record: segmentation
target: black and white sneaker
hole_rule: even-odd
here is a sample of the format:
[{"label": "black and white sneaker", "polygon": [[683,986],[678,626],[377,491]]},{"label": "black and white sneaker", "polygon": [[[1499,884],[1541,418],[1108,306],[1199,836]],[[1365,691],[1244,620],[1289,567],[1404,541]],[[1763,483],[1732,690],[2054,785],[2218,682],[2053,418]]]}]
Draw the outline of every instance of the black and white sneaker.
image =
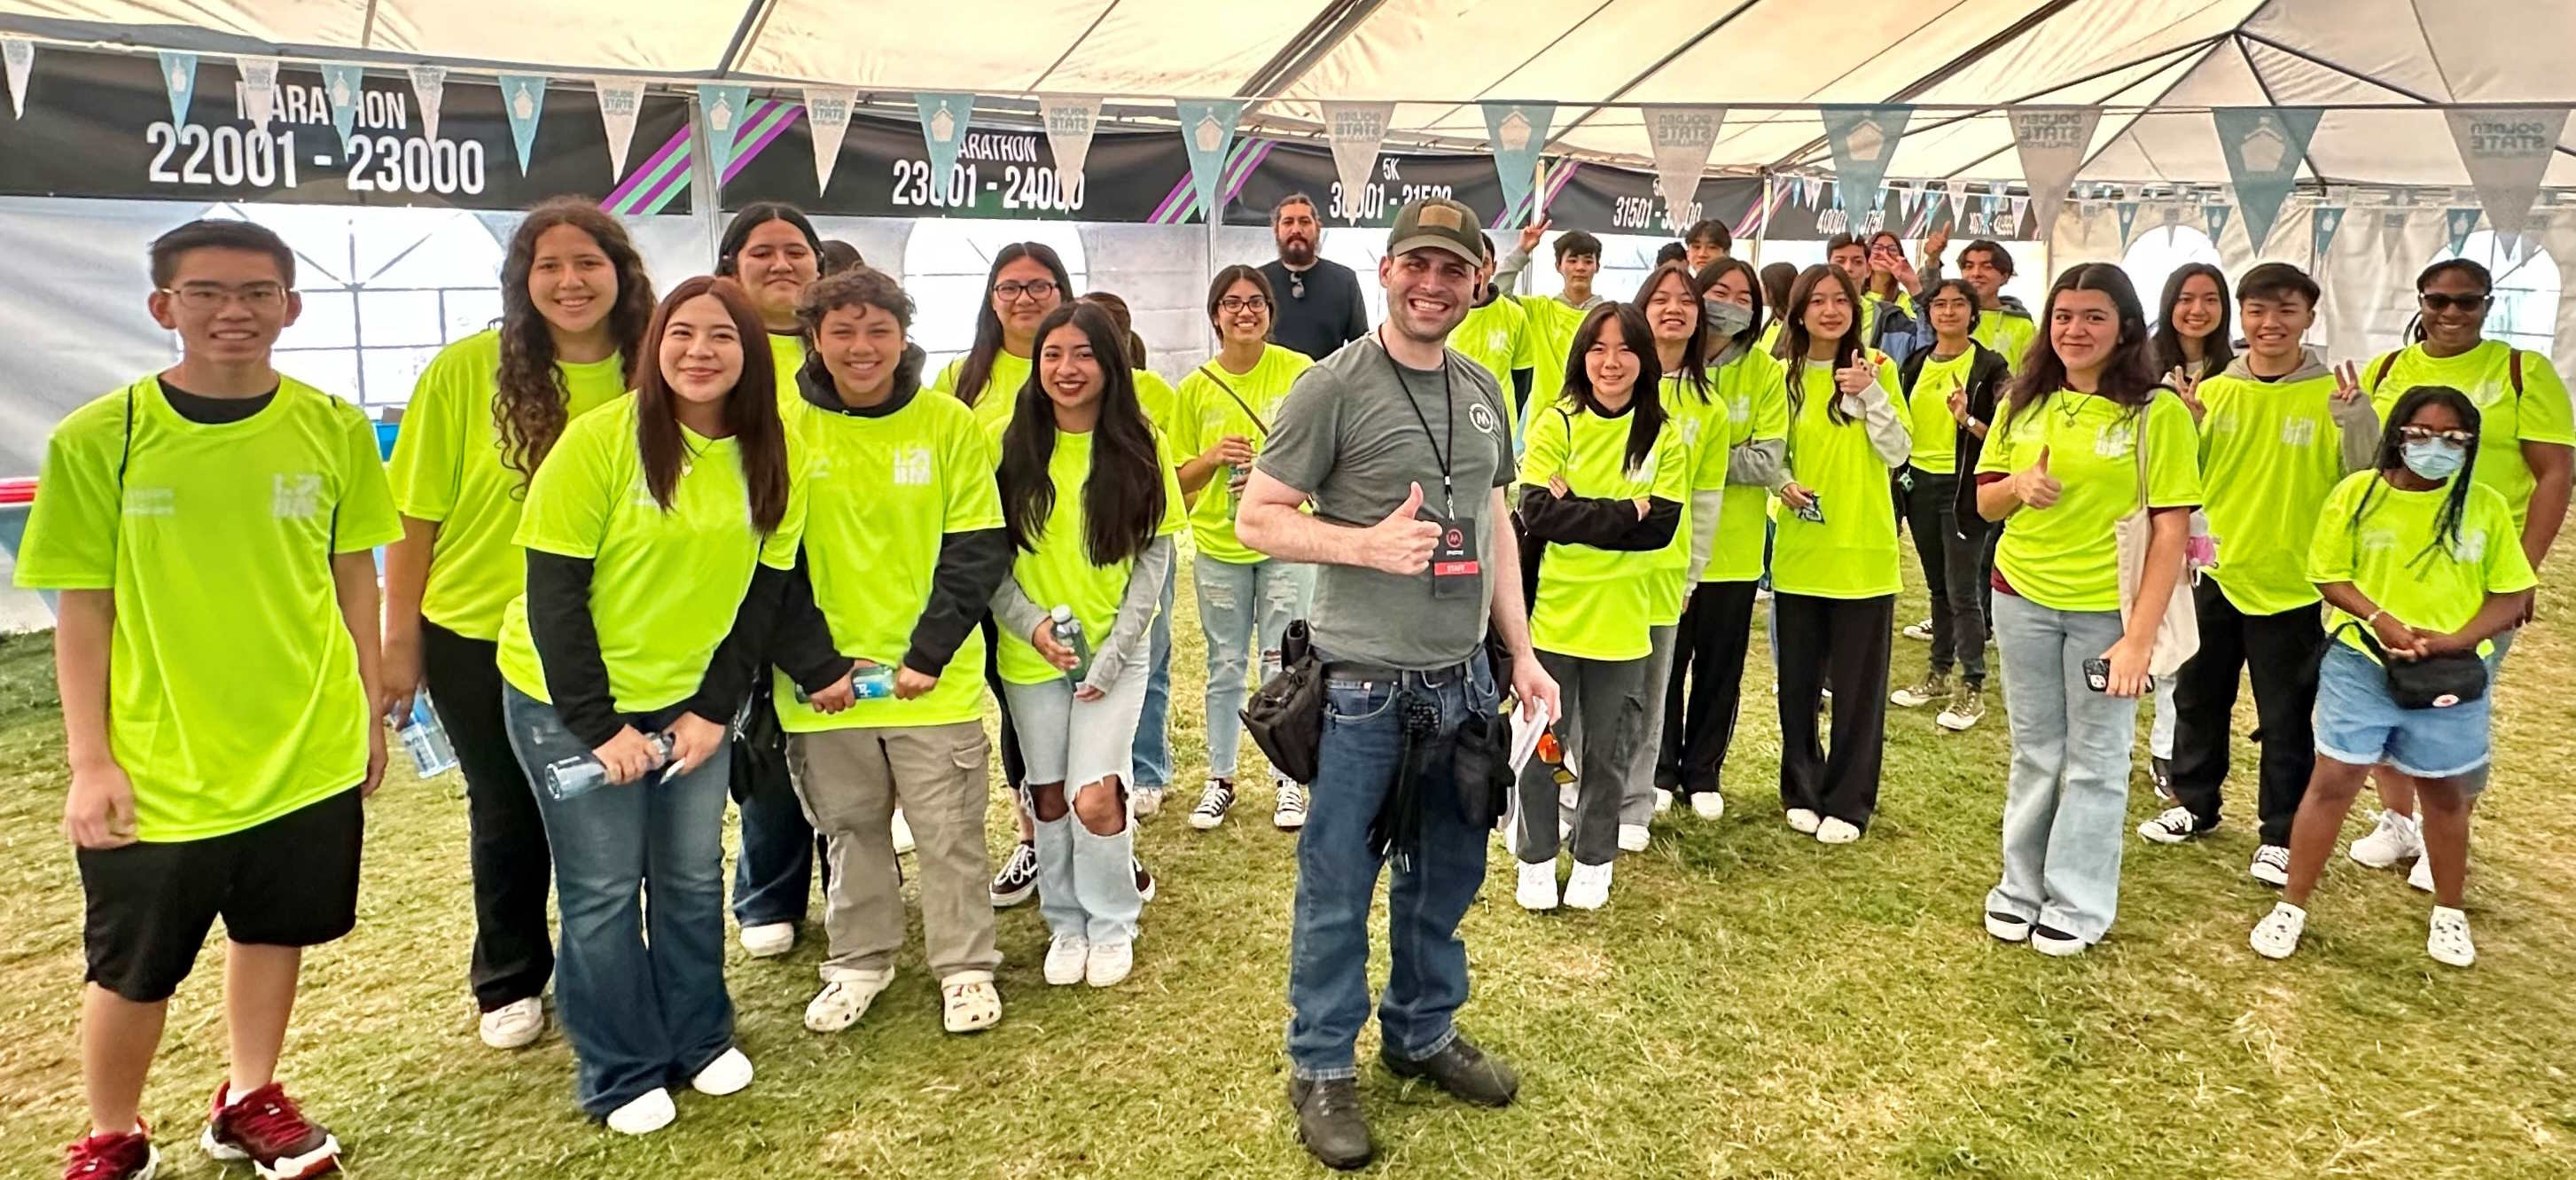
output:
[{"label": "black and white sneaker", "polygon": [[1900,631],[1904,638],[1919,642],[1930,642],[1933,638],[1933,630],[1934,620],[1928,618],[1908,625]]},{"label": "black and white sneaker", "polygon": [[2170,759],[2162,757],[2151,757],[2149,770],[2151,784],[2158,798],[2170,804],[2180,802],[2172,789]]},{"label": "black and white sneaker", "polygon": [[1984,914],[1984,926],[1989,935],[2003,942],[2014,943],[2026,941],[2030,935],[2032,927],[2031,921],[2001,911],[1989,910]]},{"label": "black and white sneaker", "polygon": [[1274,827],[1284,831],[1296,831],[1304,827],[1307,817],[1308,805],[1305,788],[1285,778],[1274,778],[1276,805],[1274,813]]},{"label": "black and white sneaker", "polygon": [[1213,830],[1223,823],[1235,800],[1235,788],[1229,779],[1211,777],[1207,782],[1199,802],[1188,817],[1189,826],[1202,831]]},{"label": "black and white sneaker", "polygon": [[2215,827],[2214,823],[2206,827],[2201,826],[2195,815],[2187,808],[2176,806],[2167,809],[2155,818],[2140,824],[2136,830],[2139,836],[2151,842],[2166,844],[2177,844],[2203,834]]},{"label": "black and white sneaker", "polygon": [[2090,944],[2074,934],[2043,924],[2032,927],[2028,941],[2033,949],[2052,957],[2068,957],[2083,953]]},{"label": "black and white sneaker", "polygon": [[2265,844],[2258,848],[2249,867],[2249,873],[2255,880],[2274,886],[2287,886],[2290,852],[2285,846]]},{"label": "black and white sneaker", "polygon": [[1131,868],[1141,900],[1148,903],[1154,900],[1156,893],[1156,880],[1147,868],[1142,864],[1141,860],[1131,856]]},{"label": "black and white sneaker", "polygon": [[1028,900],[1036,892],[1038,873],[1038,860],[1033,841],[1023,841],[1016,844],[990,885],[990,899],[996,908],[1008,908]]}]

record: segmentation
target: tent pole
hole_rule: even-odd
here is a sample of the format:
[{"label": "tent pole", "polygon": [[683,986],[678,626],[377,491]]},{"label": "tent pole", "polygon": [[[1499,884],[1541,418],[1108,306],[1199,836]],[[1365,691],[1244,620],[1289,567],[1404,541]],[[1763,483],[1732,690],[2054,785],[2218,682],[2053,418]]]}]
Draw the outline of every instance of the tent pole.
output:
[{"label": "tent pole", "polygon": [[1777,174],[1767,169],[1763,173],[1763,181],[1759,207],[1762,215],[1757,222],[1750,265],[1758,272],[1763,263],[1762,258],[1763,246],[1767,239],[1767,233],[1774,200],[1774,187],[1777,182]]},{"label": "tent pole", "polygon": [[693,97],[687,106],[691,164],[692,215],[698,222],[711,262],[717,257],[722,225],[721,196],[711,158],[711,148],[700,105]]}]

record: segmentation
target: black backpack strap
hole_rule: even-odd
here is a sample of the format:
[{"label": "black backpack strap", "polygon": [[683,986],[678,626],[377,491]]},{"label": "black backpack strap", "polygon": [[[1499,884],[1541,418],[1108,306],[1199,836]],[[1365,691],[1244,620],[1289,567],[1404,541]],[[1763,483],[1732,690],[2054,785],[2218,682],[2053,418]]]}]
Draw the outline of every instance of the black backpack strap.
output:
[{"label": "black backpack strap", "polygon": [[2383,355],[2371,378],[2371,386],[2374,391],[2381,385],[2385,383],[2398,357],[2403,352],[2402,348]]}]

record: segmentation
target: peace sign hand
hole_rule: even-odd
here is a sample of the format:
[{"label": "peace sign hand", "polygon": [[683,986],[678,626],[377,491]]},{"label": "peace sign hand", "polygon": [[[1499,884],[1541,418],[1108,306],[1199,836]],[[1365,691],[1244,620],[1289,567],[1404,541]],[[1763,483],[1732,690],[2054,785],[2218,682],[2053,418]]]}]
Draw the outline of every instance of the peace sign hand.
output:
[{"label": "peace sign hand", "polygon": [[1522,229],[1519,239],[1519,249],[1524,254],[1531,254],[1535,252],[1545,231],[1552,225],[1552,219],[1542,216],[1538,221]]},{"label": "peace sign hand", "polygon": [[2332,396],[2335,403],[2348,404],[2360,398],[2361,394],[2358,365],[2353,361],[2347,360],[2336,366],[2334,372],[2336,383]]},{"label": "peace sign hand", "polygon": [[2177,366],[2166,374],[2165,382],[2175,390],[2183,403],[2191,413],[2197,426],[2204,418],[2206,411],[2205,405],[2197,396],[2198,379],[2192,376],[2182,367]]}]

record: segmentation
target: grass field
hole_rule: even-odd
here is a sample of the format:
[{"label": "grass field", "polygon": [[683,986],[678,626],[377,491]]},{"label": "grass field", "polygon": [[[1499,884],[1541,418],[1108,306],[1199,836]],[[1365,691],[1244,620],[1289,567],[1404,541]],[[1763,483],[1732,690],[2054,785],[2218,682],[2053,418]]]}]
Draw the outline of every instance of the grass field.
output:
[{"label": "grass field", "polygon": [[[1623,858],[1607,910],[1532,916],[1513,907],[1504,855],[1466,925],[1477,986],[1463,1024],[1528,1075],[1519,1105],[1486,1113],[1367,1068],[1362,1083],[1387,1174],[1409,1177],[2392,1177],[2576,1176],[2576,878],[2567,849],[2576,846],[2576,710],[2565,704],[2576,597],[2555,577],[2501,693],[2500,769],[2478,830],[2470,899],[2481,962],[2457,972],[2424,957],[2425,896],[2338,858],[2317,898],[2306,947],[2287,964],[2258,960],[2244,938],[2274,894],[2244,875],[2254,838],[2241,795],[2220,832],[2188,848],[2130,846],[2121,916],[2108,942],[2070,962],[1995,943],[1979,929],[1979,902],[1993,877],[2006,748],[2002,714],[1966,736],[1937,732],[1927,714],[1895,711],[1880,818],[1859,845],[1827,849],[1778,822],[1775,720],[1758,651],[1723,821],[1660,820],[1651,851]],[[973,1039],[944,1037],[917,951],[862,1025],[829,1039],[800,1028],[822,946],[817,926],[789,959],[730,964],[742,1042],[761,1072],[747,1093],[721,1101],[684,1093],[673,1129],[636,1141],[587,1124],[569,1102],[570,1054],[557,1034],[514,1056],[479,1045],[463,983],[471,922],[460,787],[397,774],[373,802],[359,931],[310,957],[284,1075],[311,1112],[338,1130],[358,1177],[1295,1177],[1321,1174],[1297,1146],[1280,1091],[1293,845],[1267,824],[1267,792],[1253,790],[1225,829],[1201,835],[1168,813],[1143,827],[1142,852],[1162,877],[1131,981],[1115,991],[1046,988],[1037,977],[1045,936],[1032,906],[1003,915],[1005,1024]],[[0,644],[0,1173],[52,1176],[58,1146],[83,1129],[75,1041],[81,893],[57,825],[64,768],[47,635]],[[164,1177],[229,1176],[188,1145],[221,1067],[218,949],[178,994],[145,1109],[166,1151]],[[1183,606],[1173,721],[1185,810],[1201,769],[1196,616]],[[1898,640],[1896,679],[1919,673],[1924,648]],[[2131,819],[2155,809],[2140,775]]]}]

